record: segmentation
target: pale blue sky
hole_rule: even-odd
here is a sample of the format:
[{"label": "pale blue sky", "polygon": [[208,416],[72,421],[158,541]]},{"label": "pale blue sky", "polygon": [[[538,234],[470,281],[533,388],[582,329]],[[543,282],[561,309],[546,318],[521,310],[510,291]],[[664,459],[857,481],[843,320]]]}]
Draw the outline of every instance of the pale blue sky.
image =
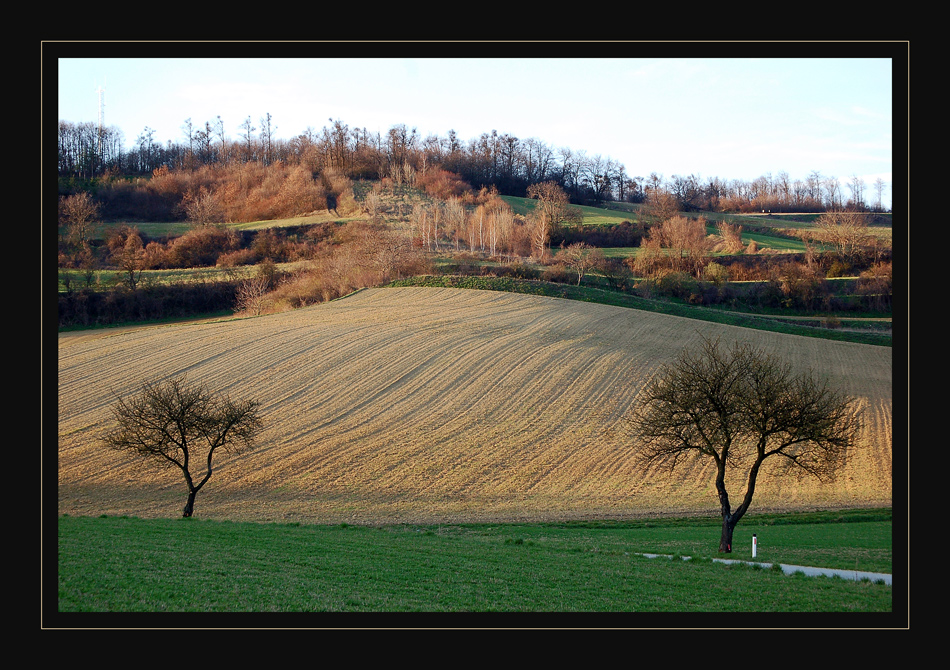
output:
[{"label": "pale blue sky", "polygon": [[885,202],[889,202],[892,178],[892,60],[885,58],[347,58],[63,58],[59,60],[59,119],[77,123],[98,119],[97,86],[105,88],[105,124],[121,129],[130,148],[146,127],[153,129],[158,142],[183,141],[182,125],[187,118],[199,126],[220,116],[233,139],[248,115],[259,128],[260,118],[270,112],[277,136],[288,140],[310,127],[317,131],[337,118],[351,127],[383,133],[397,123],[443,137],[453,128],[465,142],[491,130],[620,161],[630,175],[689,175],[747,180],[784,171],[793,179],[806,179],[813,171],[838,178],[844,187],[853,175],[864,179],[869,190],[877,176],[886,181]]}]

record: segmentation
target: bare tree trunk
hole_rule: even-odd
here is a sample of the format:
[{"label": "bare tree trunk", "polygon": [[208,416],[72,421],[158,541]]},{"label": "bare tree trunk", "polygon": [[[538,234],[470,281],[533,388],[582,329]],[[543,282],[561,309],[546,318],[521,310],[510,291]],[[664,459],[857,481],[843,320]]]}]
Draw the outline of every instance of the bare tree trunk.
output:
[{"label": "bare tree trunk", "polygon": [[196,489],[192,489],[189,494],[185,507],[183,508],[183,512],[182,516],[186,518],[193,515],[194,504],[197,491]]},{"label": "bare tree trunk", "polygon": [[716,485],[720,500],[723,523],[719,549],[719,553],[731,553],[732,549],[734,528],[749,508],[754,494],[757,477],[764,455],[764,444],[759,447],[759,456],[751,466],[746,485],[746,490],[742,503],[732,512],[724,483],[724,468],[719,468],[717,475]]},{"label": "bare tree trunk", "polygon": [[732,553],[733,532],[737,521],[733,515],[729,514],[724,514],[723,519],[721,537],[718,551],[721,553]]}]

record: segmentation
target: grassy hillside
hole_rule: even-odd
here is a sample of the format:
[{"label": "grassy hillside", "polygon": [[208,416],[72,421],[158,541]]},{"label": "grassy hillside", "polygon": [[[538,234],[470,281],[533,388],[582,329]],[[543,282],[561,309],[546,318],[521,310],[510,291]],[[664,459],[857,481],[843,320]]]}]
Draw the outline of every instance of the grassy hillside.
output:
[{"label": "grassy hillside", "polygon": [[143,381],[182,373],[215,389],[260,400],[267,425],[257,452],[222,463],[196,503],[198,517],[255,521],[390,522],[541,520],[716,512],[711,471],[702,463],[670,480],[664,473],[639,472],[630,453],[622,419],[642,382],[661,364],[704,335],[751,341],[788,358],[794,365],[814,367],[866,405],[865,428],[851,465],[835,485],[764,479],[756,492],[756,509],[802,509],[891,505],[891,349],[766,332],[617,307],[529,295],[439,288],[368,289],[327,304],[260,318],[122,330],[59,334],[59,512],[80,515],[176,516],[184,502],[184,485],[177,474],[152,470],[96,446],[96,438],[108,425],[113,393],[130,393]]},{"label": "grassy hillside", "polygon": [[[633,220],[636,215],[628,211],[600,208],[588,206],[572,206],[580,211],[583,217],[583,224],[588,226],[615,224]],[[515,214],[519,214],[525,216],[532,211],[537,201],[533,199],[511,196],[502,196],[503,200],[511,207]]]},{"label": "grassy hillside", "polygon": [[[715,234],[717,221],[724,220],[747,227],[753,227],[760,232],[745,231],[742,235],[743,242],[747,244],[754,241],[763,249],[793,253],[803,252],[805,247],[801,240],[780,235],[770,234],[769,228],[780,234],[783,230],[795,231],[809,227],[817,216],[807,215],[802,221],[785,217],[774,217],[726,214],[708,212],[686,214],[692,217],[704,217],[708,223],[707,230],[708,234]],[[627,203],[611,203],[614,207],[604,208],[585,206],[574,206],[581,213],[583,226],[613,225],[628,221],[639,220],[638,206]],[[503,200],[508,203],[516,214],[526,215],[534,209],[534,199],[509,196],[503,196]],[[639,249],[629,248],[622,251],[623,257],[636,255]],[[615,251],[614,255],[621,255]]]}]

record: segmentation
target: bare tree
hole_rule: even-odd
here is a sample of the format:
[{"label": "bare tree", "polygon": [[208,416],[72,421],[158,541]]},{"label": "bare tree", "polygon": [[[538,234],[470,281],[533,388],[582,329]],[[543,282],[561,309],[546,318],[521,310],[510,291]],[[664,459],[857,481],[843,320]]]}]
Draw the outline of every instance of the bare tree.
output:
[{"label": "bare tree", "polygon": [[[685,349],[678,359],[666,366],[642,389],[638,406],[629,418],[643,464],[664,464],[671,472],[680,464],[691,459],[712,459],[716,468],[715,485],[720,505],[722,524],[719,552],[731,552],[734,527],[751,506],[759,473],[766,459],[777,463],[775,475],[809,475],[829,481],[843,464],[859,430],[859,416],[855,401],[835,391],[811,373],[793,374],[791,365],[749,345],[737,343],[728,351],[721,350],[718,341],[705,340],[697,356]],[[726,485],[726,474],[737,472],[740,465],[748,466],[743,501],[733,510]]]},{"label": "bare tree", "polygon": [[560,186],[554,181],[549,181],[529,186],[527,192],[528,197],[538,200],[531,214],[534,226],[533,233],[533,250],[539,259],[544,257],[551,234],[557,231],[562,225],[577,215],[571,211],[568,196]]},{"label": "bare tree", "polygon": [[730,254],[735,254],[740,252],[744,247],[741,237],[743,226],[736,224],[731,224],[724,220],[717,222],[717,227],[719,234],[723,241],[723,251]]},{"label": "bare tree", "polygon": [[884,180],[880,177],[876,177],[874,184],[874,189],[876,196],[876,204],[879,211],[884,211],[883,200],[883,194],[886,186]]},{"label": "bare tree", "polygon": [[140,280],[145,261],[145,251],[142,239],[136,229],[130,229],[126,237],[124,244],[112,254],[112,260],[120,269],[130,290],[135,291]]},{"label": "bare tree", "polygon": [[184,210],[189,221],[196,225],[207,225],[222,221],[224,216],[215,194],[202,185],[197,192],[186,194],[181,205]]},{"label": "bare tree", "polygon": [[851,260],[865,248],[870,245],[873,237],[868,231],[868,221],[865,213],[852,211],[828,211],[819,216],[815,223],[816,232],[814,234],[818,241],[832,246],[835,251],[845,260]]},{"label": "bare tree", "polygon": [[865,182],[861,178],[853,174],[848,185],[852,193],[851,200],[849,204],[853,207],[861,209],[865,209],[866,205],[864,198]]},{"label": "bare tree", "polygon": [[383,225],[376,228],[370,228],[364,231],[359,240],[359,250],[365,265],[375,271],[380,281],[401,277],[403,271],[411,271],[419,267],[422,262],[422,257],[413,244],[411,236],[402,231],[389,229]]},{"label": "bare tree", "polygon": [[661,266],[665,265],[675,272],[688,272],[699,277],[704,266],[711,246],[706,234],[705,219],[691,219],[678,215],[649,228],[648,234],[641,244],[644,253],[637,255],[637,264],[641,271],[647,274],[654,272]]},{"label": "bare tree", "polygon": [[547,247],[550,237],[552,227],[550,218],[545,212],[541,211],[535,210],[533,221],[532,237],[531,246],[534,254],[538,260],[543,260],[547,254]]},{"label": "bare tree", "polygon": [[246,312],[258,316],[262,314],[267,304],[267,298],[270,288],[270,280],[265,274],[260,273],[256,276],[242,281],[237,290],[236,295],[236,305],[239,311]]},{"label": "bare tree", "polygon": [[465,231],[465,223],[467,215],[463,202],[458,197],[450,197],[442,206],[446,232],[454,238],[456,250],[459,251],[461,237]]},{"label": "bare tree", "polygon": [[558,256],[563,257],[567,265],[577,273],[578,279],[577,283],[579,286],[583,278],[588,271],[598,268],[603,264],[604,256],[602,250],[582,242],[578,242],[570,245]]},{"label": "bare tree", "polygon": [[363,210],[369,217],[371,221],[376,222],[382,211],[382,200],[379,191],[374,187],[364,198],[362,206]]},{"label": "bare tree", "polygon": [[194,163],[195,129],[191,117],[185,120],[182,126],[182,130],[184,131],[186,144],[185,146],[186,150],[185,162],[189,169],[193,169],[195,167]]},{"label": "bare tree", "polygon": [[488,217],[488,239],[490,255],[494,257],[500,250],[501,246],[506,246],[510,253],[511,247],[510,242],[514,226],[514,215],[509,206],[493,208]]},{"label": "bare tree", "polygon": [[409,219],[411,234],[414,238],[418,239],[423,246],[428,250],[432,250],[436,239],[436,231],[434,225],[435,221],[429,206],[417,203],[413,207]]},{"label": "bare tree", "polygon": [[[135,454],[164,466],[178,468],[184,476],[188,489],[188,498],[182,514],[185,518],[193,515],[195,497],[212,475],[212,461],[217,452],[242,453],[252,448],[263,423],[258,414],[260,403],[249,400],[235,401],[224,395],[216,396],[200,385],[188,385],[183,376],[156,383],[144,382],[138,394],[128,399],[119,397],[112,410],[117,426],[103,437],[104,446]],[[203,462],[204,474],[196,481],[191,470]]]},{"label": "bare tree", "polygon": [[470,252],[475,252],[476,248],[480,251],[484,251],[484,245],[487,211],[487,207],[483,204],[479,204],[471,214],[467,218],[468,225],[467,230],[467,234]]},{"label": "bare tree", "polygon": [[81,192],[73,195],[60,198],[59,216],[61,225],[65,225],[68,238],[81,245],[87,240],[90,234],[92,225],[100,218],[100,207],[90,194],[86,192]]},{"label": "bare tree", "polygon": [[220,144],[219,151],[219,161],[227,165],[230,161],[227,138],[224,123],[220,115],[218,115],[212,125],[214,132],[218,139]]},{"label": "bare tree", "polygon": [[250,161],[254,155],[254,140],[253,133],[256,129],[253,125],[249,115],[241,124],[239,128],[243,131],[240,135],[243,141],[243,154],[242,159],[245,161]]},{"label": "bare tree", "polygon": [[272,115],[268,112],[265,116],[260,118],[261,128],[261,144],[263,156],[263,161],[265,165],[269,165],[273,159],[273,134],[276,127],[272,123]]},{"label": "bare tree", "polygon": [[[656,187],[650,189],[643,212],[648,222],[655,224],[660,224],[678,215],[680,208],[680,203],[672,193],[665,189]],[[655,172],[651,177],[655,177]]]},{"label": "bare tree", "polygon": [[838,208],[842,205],[841,198],[841,189],[839,180],[836,177],[832,176],[824,180],[822,183],[825,189],[826,197],[826,205],[831,208]]}]

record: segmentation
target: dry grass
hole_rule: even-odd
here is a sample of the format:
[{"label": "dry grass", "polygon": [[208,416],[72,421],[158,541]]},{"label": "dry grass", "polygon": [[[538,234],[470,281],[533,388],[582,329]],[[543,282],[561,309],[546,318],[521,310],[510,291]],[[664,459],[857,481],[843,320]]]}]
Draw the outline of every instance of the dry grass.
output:
[{"label": "dry grass", "polygon": [[[185,488],[179,473],[146,468],[96,445],[96,438],[108,425],[114,393],[130,393],[143,381],[184,373],[210,388],[260,400],[267,427],[255,453],[222,462],[196,502],[196,515],[204,518],[338,523],[516,520],[633,516],[717,511],[710,470],[703,463],[670,479],[665,473],[639,472],[632,457],[621,416],[630,409],[637,389],[658,366],[704,335],[751,341],[787,356],[795,365],[812,366],[867,404],[866,427],[852,463],[835,485],[765,479],[757,490],[755,510],[891,505],[892,349],[755,331],[627,309],[534,296],[455,289],[369,289],[336,302],[259,318],[59,335],[59,512],[80,515],[176,516],[184,503]],[[739,496],[741,483],[732,481],[733,498]]]}]

